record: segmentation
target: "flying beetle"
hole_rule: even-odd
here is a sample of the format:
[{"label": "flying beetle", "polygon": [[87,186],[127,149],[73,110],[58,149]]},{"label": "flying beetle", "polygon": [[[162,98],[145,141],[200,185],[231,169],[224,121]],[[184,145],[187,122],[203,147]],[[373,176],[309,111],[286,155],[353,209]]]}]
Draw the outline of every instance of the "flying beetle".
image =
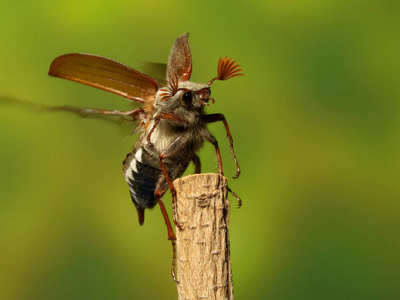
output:
[{"label": "flying beetle", "polygon": [[[117,94],[143,104],[134,110],[123,111],[85,108],[63,107],[54,107],[55,110],[67,110],[84,115],[91,114],[116,115],[129,117],[138,123],[138,128],[141,134],[138,140],[123,162],[123,170],[125,179],[129,186],[131,198],[137,210],[140,226],[144,223],[145,208],[152,208],[158,203],[161,209],[168,231],[168,238],[173,243],[173,260],[172,273],[175,280],[174,268],[175,254],[175,236],[167,213],[161,198],[169,187],[172,195],[173,221],[179,229],[180,227],[175,217],[176,194],[173,181],[184,173],[190,162],[194,163],[196,174],[201,172],[200,158],[196,154],[206,140],[215,147],[218,164],[218,172],[223,175],[222,161],[217,140],[206,128],[207,124],[220,121],[224,124],[229,142],[231,153],[237,168],[235,179],[240,175],[240,168],[233,147],[232,137],[226,120],[223,114],[205,114],[204,109],[210,102],[214,103],[214,99],[210,97],[211,93],[210,86],[215,80],[225,80],[242,75],[240,67],[232,58],[221,58],[218,63],[218,76],[212,79],[207,83],[196,83],[189,81],[192,71],[192,57],[188,42],[188,32],[178,37],[173,44],[169,57],[166,72],[166,85],[160,85],[157,80],[119,62],[103,57],[89,54],[77,53],[63,55],[55,59],[50,66],[49,75],[78,82]],[[231,193],[237,198],[240,207],[242,201],[228,188]]]}]

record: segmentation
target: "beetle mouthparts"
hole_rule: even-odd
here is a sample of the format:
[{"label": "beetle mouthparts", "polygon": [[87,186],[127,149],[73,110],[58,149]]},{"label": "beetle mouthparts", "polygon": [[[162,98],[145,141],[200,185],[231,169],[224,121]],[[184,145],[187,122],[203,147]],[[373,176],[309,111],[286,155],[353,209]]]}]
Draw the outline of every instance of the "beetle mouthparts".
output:
[{"label": "beetle mouthparts", "polygon": [[201,100],[199,100],[199,102],[200,104],[205,106],[209,106],[210,104],[205,101]]}]

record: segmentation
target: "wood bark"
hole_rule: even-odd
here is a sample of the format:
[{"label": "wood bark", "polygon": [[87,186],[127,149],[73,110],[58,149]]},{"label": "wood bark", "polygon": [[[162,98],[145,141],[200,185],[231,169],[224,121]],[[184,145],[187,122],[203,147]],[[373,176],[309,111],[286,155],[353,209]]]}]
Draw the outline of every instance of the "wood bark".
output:
[{"label": "wood bark", "polygon": [[176,229],[177,245],[177,278],[179,282],[177,286],[179,300],[205,299],[209,300],[234,299],[231,265],[230,260],[229,227],[229,203],[227,195],[227,178],[218,174],[195,174],[175,180],[174,183],[177,193],[176,217],[178,222],[182,227]]}]

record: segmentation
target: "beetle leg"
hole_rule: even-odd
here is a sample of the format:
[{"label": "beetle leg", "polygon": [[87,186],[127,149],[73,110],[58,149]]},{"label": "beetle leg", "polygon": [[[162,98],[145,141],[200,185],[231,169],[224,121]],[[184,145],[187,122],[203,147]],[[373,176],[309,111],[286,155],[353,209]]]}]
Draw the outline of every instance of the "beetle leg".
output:
[{"label": "beetle leg", "polygon": [[154,145],[151,142],[151,136],[155,129],[159,123],[161,119],[159,118],[157,119],[155,119],[154,124],[150,131],[149,130],[149,134],[147,136],[147,142],[148,146],[152,147]]},{"label": "beetle leg", "polygon": [[194,174],[200,174],[201,172],[201,162],[199,156],[195,155],[194,155],[192,159],[193,164],[194,162],[195,168]]},{"label": "beetle leg", "polygon": [[[176,215],[176,204],[177,202],[176,191],[171,178],[163,162],[164,159],[169,157],[170,156],[178,150],[179,150],[181,145],[184,144],[187,139],[188,138],[184,135],[180,135],[166,148],[159,154],[159,163],[164,176],[169,186],[172,196],[173,221],[178,228],[182,228],[182,225],[177,222]],[[173,172],[176,172],[176,174],[180,174],[180,170],[177,169]]]},{"label": "beetle leg", "polygon": [[229,186],[227,186],[227,190],[236,198],[238,202],[238,207],[236,208],[240,208],[242,205],[242,201],[240,197],[229,188]]},{"label": "beetle leg", "polygon": [[168,120],[183,124],[188,124],[188,121],[185,119],[179,116],[173,114],[167,113],[161,113],[154,117],[154,124],[149,133],[147,136],[147,142],[149,146],[152,146],[151,140],[151,136],[161,120],[162,119]]},{"label": "beetle leg", "polygon": [[159,162],[164,176],[169,186],[171,194],[172,194],[172,204],[173,220],[174,224],[179,228],[183,227],[177,222],[176,215],[176,205],[177,199],[176,194],[176,190],[170,177],[163,162],[162,161],[166,156],[162,155],[164,154],[162,152],[159,157]]},{"label": "beetle leg", "polygon": [[82,108],[66,106],[49,106],[48,108],[47,106],[47,111],[68,111],[79,114],[83,117],[85,117],[89,115],[98,114],[107,115],[130,116],[134,120],[139,120],[141,115],[144,117],[148,112],[147,110],[143,108],[139,108],[132,110],[127,111],[111,110],[98,109],[88,108]]},{"label": "beetle leg", "polygon": [[233,141],[228,124],[224,115],[219,113],[218,114],[214,114],[204,115],[201,116],[203,122],[207,124],[207,123],[211,123],[219,121],[222,121],[226,130],[227,135],[229,142],[231,153],[237,168],[237,171],[235,176],[234,177],[235,179],[239,177],[241,171],[233,148]]},{"label": "beetle leg", "polygon": [[168,240],[170,240],[172,245],[173,251],[172,263],[171,270],[171,274],[175,282],[179,283],[176,278],[175,268],[176,262],[176,244],[175,242],[176,238],[172,228],[172,226],[168,216],[168,214],[163,203],[161,199],[161,197],[165,192],[165,188],[164,191],[161,187],[161,184],[159,184],[155,192],[155,195],[157,199],[157,201],[159,205],[164,218],[168,233]]},{"label": "beetle leg", "polygon": [[161,188],[161,184],[158,184],[158,186],[155,191],[155,196],[159,205],[164,218],[168,233],[168,240],[175,240],[176,238],[172,228],[171,223],[169,219],[168,214],[163,203],[161,199],[162,195],[164,194],[166,190]]},{"label": "beetle leg", "polygon": [[219,174],[224,175],[223,173],[222,162],[221,156],[218,144],[218,142],[214,136],[210,134],[209,135],[205,137],[210,143],[214,145],[216,153],[218,164]]}]

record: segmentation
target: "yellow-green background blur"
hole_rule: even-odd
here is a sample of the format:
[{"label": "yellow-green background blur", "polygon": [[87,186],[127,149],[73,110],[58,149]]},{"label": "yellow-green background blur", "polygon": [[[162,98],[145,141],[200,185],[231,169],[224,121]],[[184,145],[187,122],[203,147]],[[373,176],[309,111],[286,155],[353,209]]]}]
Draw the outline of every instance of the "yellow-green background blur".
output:
[{"label": "yellow-green background blur", "polygon": [[[243,198],[243,207],[237,211],[235,199],[231,199],[231,250],[236,299],[394,299],[400,297],[400,173],[400,25],[400,6],[398,1],[231,1],[37,1],[8,1],[1,4],[0,69],[0,141],[0,299],[177,299],[176,287],[170,276],[171,248],[159,207],[147,212],[145,225],[141,228],[121,171],[121,163],[135,142],[128,127],[96,118],[82,118],[66,113],[39,113],[10,99],[50,105],[66,105],[130,110],[132,101],[94,88],[47,76],[50,63],[57,56],[72,52],[85,52],[109,57],[134,67],[143,62],[166,62],[172,42],[182,33],[189,32],[193,59],[193,81],[206,82],[215,76],[218,57],[233,56],[243,67],[245,76],[213,84],[212,90],[216,103],[207,108],[209,113],[223,112],[230,125],[243,174],[236,181],[231,178],[235,170],[222,124],[212,124],[209,129],[219,138],[226,173],[230,178],[230,187]],[[207,144],[201,154],[204,172],[217,172],[214,150]],[[164,201],[170,210],[170,196],[168,192]]]}]

